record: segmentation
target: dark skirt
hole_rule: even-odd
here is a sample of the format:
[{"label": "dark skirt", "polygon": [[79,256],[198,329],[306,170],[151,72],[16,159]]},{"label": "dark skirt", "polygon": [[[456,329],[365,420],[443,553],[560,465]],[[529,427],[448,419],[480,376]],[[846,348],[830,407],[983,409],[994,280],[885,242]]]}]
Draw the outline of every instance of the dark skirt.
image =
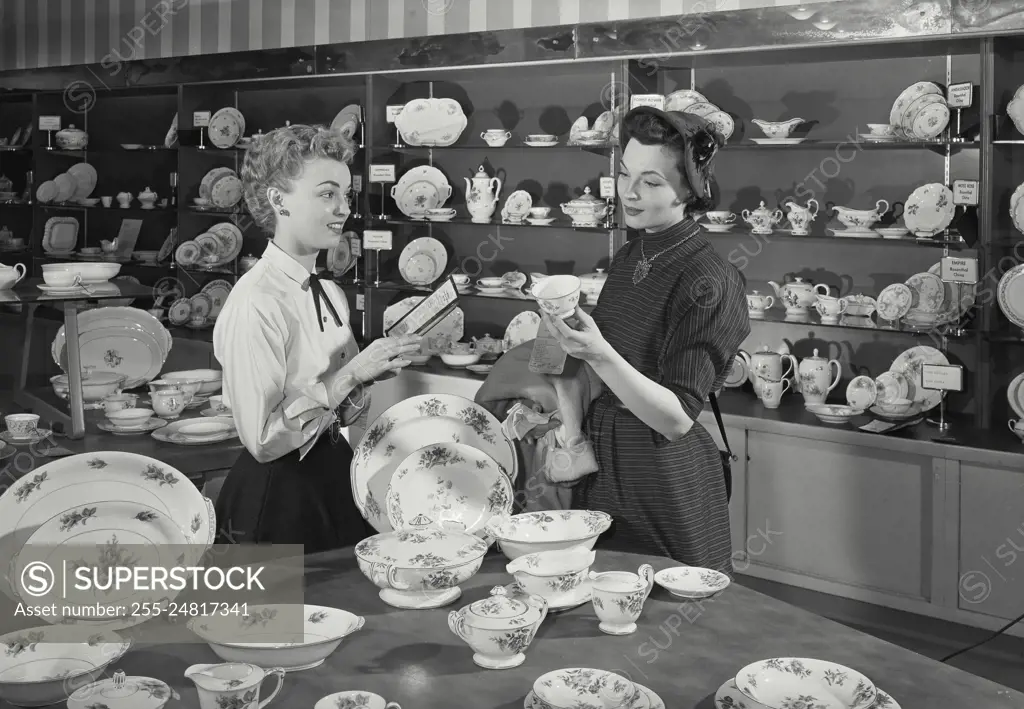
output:
[{"label": "dark skirt", "polygon": [[216,543],[255,543],[302,544],[306,554],[351,546],[376,533],[362,518],[353,500],[349,472],[353,452],[347,441],[341,437],[334,443],[329,432],[325,432],[300,463],[298,449],[269,463],[260,463],[245,449],[229,473],[217,498],[216,509],[218,532]]}]

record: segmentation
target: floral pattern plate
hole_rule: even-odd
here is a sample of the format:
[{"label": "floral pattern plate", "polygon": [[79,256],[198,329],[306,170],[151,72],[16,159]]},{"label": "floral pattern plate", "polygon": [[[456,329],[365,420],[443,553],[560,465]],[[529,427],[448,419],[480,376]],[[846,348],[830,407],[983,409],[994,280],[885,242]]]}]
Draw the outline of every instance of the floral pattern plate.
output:
[{"label": "floral pattern plate", "polygon": [[637,693],[633,684],[623,676],[605,670],[586,668],[566,668],[545,673],[536,679],[532,688],[537,700],[535,705],[540,709],[614,709],[624,706],[632,706],[628,703]]},{"label": "floral pattern plate", "polygon": [[1024,264],[1019,264],[1006,271],[1000,279],[997,288],[997,301],[1000,309],[1009,321],[1018,327],[1024,328],[1024,278],[1020,277],[1024,274]]},{"label": "floral pattern plate", "polygon": [[912,291],[911,311],[933,315],[944,311],[945,289],[940,277],[929,272],[922,272],[911,276],[905,283]]},{"label": "floral pattern plate", "polygon": [[919,187],[913,191],[906,201],[903,218],[907,227],[915,236],[924,237],[935,235],[947,228],[952,221],[955,211],[952,192],[945,185],[937,183],[931,183]]},{"label": "floral pattern plate", "polygon": [[802,701],[804,706],[819,709],[868,709],[875,703],[876,689],[869,679],[853,669],[831,662],[808,658],[778,657],[752,663],[741,669],[735,677],[736,686],[743,694],[771,707],[784,707],[795,706],[798,701]]},{"label": "floral pattern plate", "polygon": [[[157,567],[172,569],[188,562],[193,541],[168,514],[146,505],[113,499],[108,502],[95,502],[68,509],[49,519],[36,529],[10,565],[10,580],[20,579],[27,566],[44,562],[54,568],[63,563],[70,565],[81,563],[99,573],[99,582],[105,584],[110,581],[113,567]],[[47,594],[25,599],[44,605],[56,604],[69,610],[58,619],[95,620],[95,614],[77,615],[73,611],[77,604],[103,603],[131,610],[132,604],[170,600],[178,593],[171,589],[156,592],[136,590],[131,585],[118,589],[74,591],[71,599],[57,585]],[[138,616],[139,623],[148,619],[144,616]]]},{"label": "floral pattern plate", "polygon": [[399,272],[406,281],[413,285],[429,285],[441,277],[447,264],[448,257],[444,245],[436,239],[429,237],[422,237],[409,242],[400,254],[399,261]]},{"label": "floral pattern plate", "polygon": [[510,322],[505,331],[504,338],[504,346],[506,351],[525,343],[536,339],[541,321],[540,315],[533,311],[525,311],[516,315]]},{"label": "floral pattern plate", "polygon": [[[158,460],[130,452],[104,451],[69,456],[47,463],[24,476],[0,497],[0,517],[7,528],[1,558],[13,558],[38,526],[57,515],[87,505],[114,500],[137,503],[169,515],[177,525],[195,540],[193,558],[197,560],[213,542],[216,531],[215,516],[212,504],[182,472]],[[7,583],[2,585],[7,593],[13,594]]]},{"label": "floral pattern plate", "polygon": [[862,375],[854,378],[849,384],[846,391],[847,402],[849,406],[863,411],[873,406],[878,396],[879,385],[869,376]]},{"label": "floral pattern plate", "polygon": [[401,530],[424,525],[439,525],[443,528],[453,524],[463,531],[476,535],[494,515],[511,513],[514,490],[508,476],[491,457],[469,445],[445,442],[428,445],[407,456],[393,476],[386,495],[388,519],[394,529]]},{"label": "floral pattern plate", "polygon": [[718,571],[706,568],[681,566],[661,570],[656,573],[654,577],[655,582],[677,597],[696,599],[711,596],[723,590],[730,585],[731,581],[727,575]]},{"label": "floral pattern plate", "polygon": [[107,679],[79,688],[68,698],[67,705],[68,709],[95,709],[100,706],[109,709],[161,709],[172,699],[180,699],[179,695],[165,683],[154,678],[133,676],[125,676],[124,671],[117,671],[111,679]]},{"label": "floral pattern plate", "polygon": [[[944,293],[943,300],[943,305],[940,315],[940,322],[958,321],[974,308],[977,300],[977,284],[957,284],[943,282]],[[928,273],[941,277],[941,261],[930,267]]]},{"label": "floral pattern plate", "polygon": [[913,294],[910,288],[904,284],[895,283],[888,286],[879,294],[876,303],[876,309],[880,317],[886,320],[895,321],[905,316],[910,309],[913,298]]},{"label": "floral pattern plate", "polygon": [[943,93],[940,87],[932,82],[922,81],[913,84],[902,92],[894,103],[890,112],[889,121],[890,125],[897,126],[901,125],[901,121],[904,114],[910,104],[921,96],[929,94],[933,94],[941,96]]},{"label": "floral pattern plate", "polygon": [[[131,642],[111,632],[97,632],[72,626],[30,628],[8,633],[0,637],[0,646],[4,646],[4,652],[0,653],[0,675],[5,678],[6,687],[5,696],[12,699],[13,689],[26,699],[25,706],[43,706],[62,702],[72,688],[88,683],[107,665],[119,661],[131,646]],[[43,701],[52,688],[58,697]]]},{"label": "floral pattern plate", "polygon": [[460,105],[456,100],[445,98],[416,99],[406,103],[402,111],[395,119],[395,125],[405,142],[411,146],[432,146],[441,147],[450,146],[458,140],[469,121]]},{"label": "floral pattern plate", "polygon": [[502,431],[500,422],[487,410],[469,399],[449,394],[427,394],[408,398],[394,405],[381,414],[367,430],[354,451],[350,477],[354,499],[362,515],[380,533],[394,530],[385,509],[389,486],[396,471],[410,454],[428,445],[444,442],[462,443],[480,450],[496,462],[511,480],[515,481],[516,459],[514,450]]},{"label": "floral pattern plate", "polygon": [[[91,329],[79,336],[81,362],[83,366],[94,367],[97,372],[112,372],[125,376],[124,389],[131,389],[151,381],[157,377],[164,364],[159,343],[150,333],[140,329],[126,327],[112,328]],[[67,371],[66,352],[61,352],[61,363],[63,371]]]},{"label": "floral pattern plate", "polygon": [[923,345],[914,347],[904,352],[896,358],[891,366],[890,371],[900,373],[907,382],[909,388],[907,398],[920,406],[923,411],[929,410],[940,404],[943,392],[924,389],[922,385],[922,364],[949,365],[948,359],[943,353],[932,347]]},{"label": "floral pattern plate", "polygon": [[533,200],[531,195],[524,190],[517,190],[508,197],[501,212],[501,216],[504,221],[521,222],[528,214],[533,205]]},{"label": "floral pattern plate", "polygon": [[[427,209],[440,207],[452,196],[452,188],[444,174],[437,168],[430,166],[417,166],[405,172],[391,190],[391,194],[401,212],[412,219],[425,217]],[[429,191],[432,186],[433,192]]]},{"label": "floral pattern plate", "polygon": [[[735,679],[730,679],[722,684],[715,696],[715,709],[771,709],[765,705],[752,699],[741,692],[736,685]],[[876,699],[869,709],[901,709],[900,705],[888,694],[876,688]]]},{"label": "floral pattern plate", "polygon": [[[666,706],[660,696],[647,687],[638,683],[633,683],[637,693],[632,703],[624,705],[624,709],[665,709]],[[524,701],[524,709],[545,709],[544,703],[539,700],[531,689]]]}]

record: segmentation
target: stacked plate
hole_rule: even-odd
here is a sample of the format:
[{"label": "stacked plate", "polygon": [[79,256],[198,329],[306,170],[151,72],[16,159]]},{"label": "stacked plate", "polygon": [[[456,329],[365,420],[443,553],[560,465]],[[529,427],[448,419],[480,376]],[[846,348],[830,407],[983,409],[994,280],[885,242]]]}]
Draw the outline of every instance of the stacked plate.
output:
[{"label": "stacked plate", "polygon": [[235,170],[225,167],[211,169],[201,180],[199,191],[200,201],[204,200],[218,209],[230,209],[238,203],[242,196],[242,184]]},{"label": "stacked plate", "polygon": [[403,528],[430,525],[470,530],[484,537],[483,528],[496,511],[510,511],[516,470],[516,456],[498,421],[488,410],[468,399],[448,394],[428,394],[409,398],[394,405],[379,416],[367,430],[354,452],[351,473],[353,496],[362,515],[380,533]]},{"label": "stacked plate", "polygon": [[232,262],[237,258],[241,250],[243,242],[243,235],[241,229],[231,222],[222,222],[215,225],[194,239],[183,242],[175,249],[175,261],[182,266],[201,266],[207,268],[217,268]]},{"label": "stacked plate", "polygon": [[207,130],[211,142],[215,147],[223,149],[230,148],[236,145],[245,134],[246,123],[242,114],[236,108],[226,107],[217,111],[210,119]]},{"label": "stacked plate", "polygon": [[81,203],[89,197],[97,185],[97,171],[89,164],[84,162],[75,164],[65,172],[53,179],[42,182],[37,189],[36,194],[37,200],[41,203]]},{"label": "stacked plate", "polygon": [[910,140],[926,141],[935,139],[944,131],[949,121],[950,114],[943,89],[933,82],[923,81],[912,85],[899,94],[890,112],[890,125],[894,126],[898,136]]},{"label": "stacked plate", "polygon": [[673,111],[688,112],[702,117],[714,124],[719,132],[726,141],[731,137],[735,129],[735,122],[730,115],[711,102],[701,93],[691,89],[676,91],[666,96],[665,105],[665,111]]},{"label": "stacked plate", "polygon": [[806,658],[778,657],[755,662],[744,667],[720,687],[715,697],[715,705],[719,707],[749,707],[753,709],[783,709],[796,706],[826,709],[869,709],[873,707],[884,707],[888,709],[899,709],[899,705],[887,694],[879,689],[864,675],[843,665],[821,660]]},{"label": "stacked plate", "polygon": [[[38,467],[0,495],[0,518],[5,520],[6,533],[0,546],[0,561],[10,574],[3,590],[16,601],[22,597],[17,582],[19,571],[34,561],[80,560],[98,569],[107,567],[112,559],[146,556],[169,567],[194,565],[214,540],[216,528],[213,506],[184,474],[159,460],[128,452],[104,451],[69,456]],[[110,629],[110,618],[64,616],[43,616],[50,623]],[[118,627],[129,627],[145,620],[146,616],[126,616],[113,622]],[[166,604],[177,594],[173,589],[159,590],[161,598],[145,599]],[[112,595],[90,600],[81,597],[81,603],[113,603]],[[57,608],[77,607],[66,599],[54,598]],[[41,605],[49,602],[43,596],[29,599]],[[137,599],[120,598],[118,603],[130,603]],[[61,589],[59,584],[50,592],[59,596]],[[136,589],[125,588],[123,593],[134,594]]]},{"label": "stacked plate", "polygon": [[433,166],[420,166],[408,170],[391,189],[391,195],[400,211],[408,217],[415,219],[426,219],[428,210],[442,207],[452,194],[452,188],[444,174]]},{"label": "stacked plate", "polygon": [[233,416],[212,416],[199,419],[179,419],[171,422],[167,425],[153,431],[150,435],[157,440],[164,442],[188,446],[213,444],[228,440],[238,435]]},{"label": "stacked plate", "polygon": [[536,679],[524,702],[524,709],[546,709],[550,707],[559,707],[567,709],[665,709],[665,703],[657,694],[645,686],[631,681],[623,676],[604,670],[588,668],[566,668],[545,673]]},{"label": "stacked plate", "polygon": [[[113,372],[127,377],[123,388],[130,389],[145,384],[156,378],[165,363],[173,343],[170,333],[154,316],[141,309],[126,307],[102,307],[79,313],[79,337],[82,365],[94,367],[96,371]],[[65,331],[62,325],[51,345],[53,360],[66,372]]]}]

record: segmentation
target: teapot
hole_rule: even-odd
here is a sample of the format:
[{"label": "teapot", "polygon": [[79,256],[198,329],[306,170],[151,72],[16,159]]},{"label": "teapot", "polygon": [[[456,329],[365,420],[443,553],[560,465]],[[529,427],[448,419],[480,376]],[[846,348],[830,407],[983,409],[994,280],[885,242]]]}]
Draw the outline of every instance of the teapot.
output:
[{"label": "teapot", "polygon": [[605,216],[609,209],[608,204],[594,197],[589,186],[584,188],[584,194],[580,197],[560,205],[563,213],[571,218],[575,227],[596,227],[599,220]]},{"label": "teapot", "polygon": [[[811,198],[807,203],[806,207],[801,206],[794,200],[790,200],[784,203],[790,212],[787,217],[792,229],[792,233],[796,235],[806,235],[810,224],[816,217],[819,210],[819,204],[815,199]],[[813,204],[813,210],[810,208]]]},{"label": "teapot", "polygon": [[770,210],[765,206],[765,202],[761,201],[758,209],[752,211],[744,209],[741,213],[742,218],[753,227],[752,232],[756,234],[772,234],[772,225],[776,225],[781,221],[783,214],[780,209]]},{"label": "teapot", "polygon": [[780,285],[773,281],[769,281],[769,285],[773,288],[777,296],[786,308],[787,315],[808,315],[807,309],[815,304],[819,292],[823,295],[828,295],[829,291],[828,286],[824,284],[811,285],[799,277],[795,277],[793,281]]},{"label": "teapot", "polygon": [[484,337],[479,339],[472,337],[473,344],[472,349],[483,356],[492,355],[500,355],[503,351],[503,342],[492,337],[486,332]]},{"label": "teapot", "polygon": [[[828,395],[839,383],[841,376],[841,364],[836,360],[830,360],[818,356],[818,349],[814,349],[812,357],[807,357],[801,360],[798,367],[798,376],[796,389],[802,393],[805,404],[824,404]],[[830,373],[833,365],[835,369],[835,375],[830,384]]]},{"label": "teapot", "polygon": [[[184,675],[196,685],[201,709],[222,709],[226,707],[237,707],[247,709],[262,709],[273,700],[282,688],[285,671],[279,667],[265,670],[255,665],[242,662],[229,662],[217,664],[196,664],[187,668]],[[275,688],[265,700],[259,701],[260,691],[264,680],[271,676],[275,677],[277,681]]]},{"label": "teapot", "polygon": [[146,189],[138,194],[138,199],[141,204],[143,209],[153,209],[155,205],[158,195],[147,186]]},{"label": "teapot", "polygon": [[473,660],[478,666],[490,669],[505,669],[520,666],[525,660],[524,650],[530,645],[548,612],[548,603],[541,596],[522,594],[512,597],[504,586],[495,586],[489,596],[448,614],[449,629],[474,650]]},{"label": "teapot", "polygon": [[501,178],[488,176],[481,164],[472,180],[464,177],[466,188],[466,204],[471,216],[471,221],[477,223],[486,223],[490,221],[496,206],[502,186]]},{"label": "teapot", "polygon": [[12,288],[26,276],[26,266],[22,263],[18,263],[13,266],[8,266],[0,263],[0,290],[6,290]]},{"label": "teapot", "polygon": [[[755,394],[760,397],[760,380],[779,381],[786,379],[796,371],[797,361],[793,355],[771,351],[767,345],[762,344],[760,350],[751,355],[741,350],[738,355],[745,361],[754,390]],[[788,362],[789,367],[783,367]]]}]

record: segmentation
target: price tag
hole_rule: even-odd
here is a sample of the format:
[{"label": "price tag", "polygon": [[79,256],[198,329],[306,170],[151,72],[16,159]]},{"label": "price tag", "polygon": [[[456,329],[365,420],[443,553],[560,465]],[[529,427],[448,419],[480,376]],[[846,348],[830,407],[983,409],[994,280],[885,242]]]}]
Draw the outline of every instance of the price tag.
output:
[{"label": "price tag", "polygon": [[195,111],[193,114],[193,126],[197,128],[208,127],[211,117],[211,111]]},{"label": "price tag", "polygon": [[615,179],[611,177],[602,177],[600,180],[600,198],[605,199],[613,199],[615,196]]},{"label": "price tag", "polygon": [[630,97],[630,110],[639,106],[651,106],[664,111],[665,103],[665,96],[658,94],[638,94]]},{"label": "price tag", "polygon": [[401,114],[404,109],[404,105],[388,105],[386,108],[386,117],[388,123],[394,123],[397,117]]},{"label": "price tag", "polygon": [[396,166],[393,164],[370,164],[369,181],[372,183],[390,183],[396,181]]},{"label": "price tag", "polygon": [[352,188],[353,192],[357,193],[361,193],[363,189],[363,179],[362,175],[357,174],[352,176]]},{"label": "price tag", "polygon": [[371,250],[392,250],[392,232],[389,230],[364,230],[362,245],[364,249]]},{"label": "price tag", "polygon": [[385,333],[388,336],[402,336],[410,333],[420,335],[432,329],[437,323],[454,309],[458,301],[459,295],[453,279],[449,277],[440,284],[437,289],[417,304]]},{"label": "price tag", "polygon": [[353,257],[360,257],[362,254],[362,242],[360,238],[357,234],[353,234],[353,235],[349,237],[350,247],[351,252]]},{"label": "price tag", "polygon": [[964,388],[963,368],[959,365],[922,364],[922,387],[927,390],[950,391],[962,392]]},{"label": "price tag", "polygon": [[942,258],[940,268],[940,277],[943,282],[973,285],[978,284],[978,260],[974,258],[954,257],[950,256]]},{"label": "price tag", "polygon": [[39,121],[39,129],[42,131],[59,131],[61,128],[61,116],[40,116]]},{"label": "price tag", "polygon": [[954,180],[953,187],[954,204],[958,205],[977,206],[979,202],[979,181],[975,180]]},{"label": "price tag", "polygon": [[970,81],[965,83],[949,84],[947,91],[947,103],[950,108],[965,108],[971,106],[973,94],[973,85]]},{"label": "price tag", "polygon": [[356,307],[357,311],[361,311],[365,310],[365,294],[360,293],[356,295]]}]

